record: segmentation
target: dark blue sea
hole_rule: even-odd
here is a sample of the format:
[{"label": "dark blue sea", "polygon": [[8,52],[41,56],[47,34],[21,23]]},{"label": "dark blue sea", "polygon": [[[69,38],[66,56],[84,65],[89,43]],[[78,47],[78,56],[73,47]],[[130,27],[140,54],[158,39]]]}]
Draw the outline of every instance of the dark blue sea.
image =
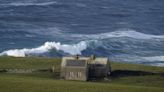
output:
[{"label": "dark blue sea", "polygon": [[80,54],[83,56],[88,56],[92,54],[102,57],[107,57],[111,60],[119,62],[125,62],[141,64],[157,66],[164,66],[164,0],[0,0],[0,56],[6,56],[23,57],[28,56],[51,57],[59,57]]}]

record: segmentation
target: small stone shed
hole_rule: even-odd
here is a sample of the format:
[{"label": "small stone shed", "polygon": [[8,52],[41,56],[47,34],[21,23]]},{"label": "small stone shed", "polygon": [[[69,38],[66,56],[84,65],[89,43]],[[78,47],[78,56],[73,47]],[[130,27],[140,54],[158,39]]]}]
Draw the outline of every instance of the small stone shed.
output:
[{"label": "small stone shed", "polygon": [[78,55],[76,56],[68,57],[64,57],[62,58],[61,69],[61,75],[60,75],[62,79],[69,80],[78,80],[85,81],[95,79],[105,78],[108,77],[111,71],[111,68],[110,63],[108,59],[109,58],[100,57],[96,57],[93,55],[90,57],[81,57]]}]

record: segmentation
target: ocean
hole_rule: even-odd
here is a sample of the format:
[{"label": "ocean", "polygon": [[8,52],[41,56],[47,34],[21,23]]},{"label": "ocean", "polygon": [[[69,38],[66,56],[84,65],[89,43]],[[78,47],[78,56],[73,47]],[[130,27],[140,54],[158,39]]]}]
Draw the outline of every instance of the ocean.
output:
[{"label": "ocean", "polygon": [[137,64],[141,64],[157,66],[164,66],[164,0],[0,0],[0,56],[28,57],[32,56],[43,57],[58,57],[74,55],[79,54],[83,56],[89,56],[93,54],[100,57],[107,57],[112,61],[133,63]]}]

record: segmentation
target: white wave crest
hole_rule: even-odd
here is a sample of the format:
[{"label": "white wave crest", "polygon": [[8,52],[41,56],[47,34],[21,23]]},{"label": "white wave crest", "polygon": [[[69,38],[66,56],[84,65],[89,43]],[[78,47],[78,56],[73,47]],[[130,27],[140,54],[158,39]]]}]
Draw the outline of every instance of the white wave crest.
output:
[{"label": "white wave crest", "polygon": [[[155,66],[164,67],[164,56],[153,56],[151,57],[143,57],[142,59],[147,61],[150,62],[150,65]],[[157,61],[157,62],[156,63],[156,61]],[[158,63],[158,61],[159,61],[159,62]],[[151,63],[152,63],[152,64],[151,65]]]},{"label": "white wave crest", "polygon": [[154,64],[150,64],[153,66],[164,67],[164,63],[156,63]]},{"label": "white wave crest", "polygon": [[143,57],[143,59],[154,62],[155,61],[164,61],[164,56],[154,56],[152,57]]},{"label": "white wave crest", "polygon": [[134,31],[136,30],[126,29],[120,29],[120,30],[112,32],[103,33],[97,34],[84,35],[80,34],[73,34],[70,36],[75,37],[79,37],[83,38],[86,37],[84,38],[95,39],[103,39],[114,38],[123,37],[127,37],[137,39],[163,39],[164,37],[164,35],[159,35],[145,34],[140,32]]},{"label": "white wave crest", "polygon": [[58,42],[47,42],[43,45],[39,47],[30,49],[25,48],[23,49],[18,49],[8,50],[1,53],[0,52],[0,56],[5,56],[3,55],[9,56],[20,57],[24,57],[29,54],[39,54],[47,52],[52,49],[60,50],[66,53],[68,53],[72,55],[79,54],[81,54],[81,51],[85,50],[87,47],[87,43],[84,41],[82,41],[77,44],[67,45],[69,44],[62,44]]},{"label": "white wave crest", "polygon": [[0,4],[0,5],[7,6],[33,6],[31,5],[39,6],[43,6],[55,4],[58,2],[44,2],[40,3],[28,2],[13,2],[15,3],[2,4]]}]

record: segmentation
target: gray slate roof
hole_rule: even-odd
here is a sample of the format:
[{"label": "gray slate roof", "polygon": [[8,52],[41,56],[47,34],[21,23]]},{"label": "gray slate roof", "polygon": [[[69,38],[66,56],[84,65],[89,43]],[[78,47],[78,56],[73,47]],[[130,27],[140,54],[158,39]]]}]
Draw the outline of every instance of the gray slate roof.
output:
[{"label": "gray slate roof", "polygon": [[67,60],[66,66],[85,66],[86,65],[86,61],[84,60]]}]

